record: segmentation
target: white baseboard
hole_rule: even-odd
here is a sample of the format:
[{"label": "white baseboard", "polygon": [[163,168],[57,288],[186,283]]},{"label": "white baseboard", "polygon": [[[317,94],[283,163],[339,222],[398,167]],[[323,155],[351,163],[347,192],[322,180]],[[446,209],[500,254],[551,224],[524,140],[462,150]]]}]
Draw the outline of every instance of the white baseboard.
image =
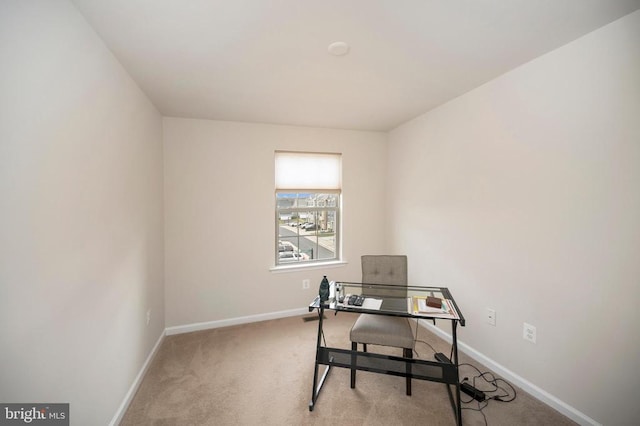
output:
[{"label": "white baseboard", "polygon": [[[308,308],[295,309],[207,322],[196,323],[166,328],[158,339],[109,425],[116,426],[122,419],[145,374],[165,335],[171,335],[242,324],[301,315],[308,313]],[[602,425],[578,410],[489,358],[463,342],[458,341],[459,350],[486,366],[506,380],[519,387],[542,402],[558,411],[581,425],[602,426]],[[451,344],[452,335],[427,322],[420,319],[419,324]]]},{"label": "white baseboard", "polygon": [[142,367],[131,386],[116,413],[109,424],[109,426],[114,426],[119,424],[122,420],[127,409],[140,385],[149,366],[160,346],[165,336],[165,332],[164,329],[147,357]]},{"label": "white baseboard", "polygon": [[230,326],[263,321],[301,315],[309,312],[307,308],[299,308],[290,310],[240,317],[222,320],[188,324],[179,326],[167,327],[165,330],[166,335],[171,335],[203,330]]},{"label": "white baseboard", "polygon": [[[583,413],[552,395],[520,376],[494,361],[468,345],[458,340],[458,349],[477,361],[486,366],[506,380],[519,387],[534,397],[581,425],[603,426],[601,424]],[[452,336],[434,325],[420,319],[419,324],[450,343],[452,342]]]},{"label": "white baseboard", "polygon": [[166,328],[161,334],[148,356],[121,404],[108,426],[116,426],[121,422],[127,409],[140,385],[149,366],[165,336],[170,335],[215,328],[242,324],[301,315],[309,312],[307,308],[300,308],[291,310],[268,313],[216,321],[204,322]]}]

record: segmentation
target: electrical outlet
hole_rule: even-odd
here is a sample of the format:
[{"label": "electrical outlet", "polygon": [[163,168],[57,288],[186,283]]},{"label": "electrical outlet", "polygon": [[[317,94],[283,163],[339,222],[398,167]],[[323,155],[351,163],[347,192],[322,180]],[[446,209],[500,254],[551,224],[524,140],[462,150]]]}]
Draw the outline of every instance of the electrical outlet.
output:
[{"label": "electrical outlet", "polygon": [[146,314],[146,325],[148,326],[150,322],[151,318],[151,309],[149,309]]},{"label": "electrical outlet", "polygon": [[536,342],[536,327],[527,323],[524,323],[523,328],[523,339],[531,342],[535,344]]},{"label": "electrical outlet", "polygon": [[302,282],[302,286],[303,290],[305,289],[309,289],[310,287],[310,280],[308,279],[303,279]]},{"label": "electrical outlet", "polygon": [[496,312],[494,309],[488,308],[486,310],[486,322],[491,325],[495,326],[496,324]]}]

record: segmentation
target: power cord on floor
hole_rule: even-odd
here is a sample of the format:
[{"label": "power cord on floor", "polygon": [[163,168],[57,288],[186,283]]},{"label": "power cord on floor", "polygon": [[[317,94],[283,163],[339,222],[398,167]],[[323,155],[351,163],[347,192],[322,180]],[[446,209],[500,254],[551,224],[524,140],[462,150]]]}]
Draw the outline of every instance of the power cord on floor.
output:
[{"label": "power cord on floor", "polygon": [[[485,414],[483,410],[488,404],[488,400],[486,400],[482,402],[476,401],[478,404],[478,408],[468,407],[462,407],[462,410],[466,410],[475,411],[479,412],[483,417],[485,426],[488,426],[488,422]],[[461,401],[464,403],[469,403],[475,401],[472,397],[472,401]]]},{"label": "power cord on floor", "polygon": [[[466,363],[461,363],[458,367],[468,366],[476,371],[477,375],[471,377],[464,377],[460,383],[468,382],[476,389],[484,392],[485,398],[483,401],[479,401],[472,397],[468,400],[465,399],[466,394],[461,395],[461,403],[466,404],[477,403],[477,407],[462,407],[463,410],[478,411],[483,417],[485,426],[489,425],[485,414],[483,411],[488,405],[490,401],[494,400],[500,402],[507,403],[516,399],[517,395],[515,388],[509,383],[503,379],[497,377],[489,371],[483,372],[473,365]],[[429,346],[434,353],[434,355],[439,352],[429,343],[423,340],[418,339],[418,332],[419,324],[416,318],[415,343],[419,342]],[[453,360],[454,347],[451,345],[449,360]],[[418,358],[422,358],[417,350],[413,349]],[[481,384],[483,388],[476,387],[476,383]],[[482,384],[481,378],[486,383]],[[490,385],[487,390],[486,384]]]},{"label": "power cord on floor", "polygon": [[[458,367],[468,366],[474,369],[479,374],[471,378],[471,383],[474,388],[481,390],[485,393],[486,399],[487,401],[494,400],[506,403],[511,402],[516,399],[517,393],[514,387],[504,379],[496,377],[493,373],[488,371],[482,372],[476,367],[471,364],[463,363]],[[482,379],[487,383],[491,385],[491,389],[482,389],[476,386],[476,380]],[[464,377],[462,382],[469,381],[469,377]],[[504,384],[508,389],[508,390],[499,385]],[[499,393],[491,395],[494,391]]]},{"label": "power cord on floor", "polygon": [[[470,382],[474,388],[484,392],[485,397],[484,401],[478,401],[473,397],[469,400],[464,400],[461,395],[461,403],[468,404],[473,402],[477,402],[477,408],[473,407],[462,407],[463,410],[479,411],[483,417],[485,425],[489,425],[487,419],[483,411],[490,401],[494,400],[500,402],[507,403],[516,399],[517,393],[514,387],[504,379],[495,377],[495,375],[489,371],[481,372],[478,368],[471,364],[463,363],[458,367],[468,366],[474,369],[478,374],[470,378],[464,377],[461,383]],[[490,387],[489,389],[479,388],[476,384],[476,380],[481,384],[480,379],[484,380]],[[500,385],[504,384],[508,389]]]}]

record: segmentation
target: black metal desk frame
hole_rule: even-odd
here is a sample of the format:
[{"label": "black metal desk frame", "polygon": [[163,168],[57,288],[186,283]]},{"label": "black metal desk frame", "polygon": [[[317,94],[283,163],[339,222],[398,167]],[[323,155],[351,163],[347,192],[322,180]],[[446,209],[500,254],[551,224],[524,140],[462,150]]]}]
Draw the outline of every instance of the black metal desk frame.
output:
[{"label": "black metal desk frame", "polygon": [[[366,288],[386,288],[390,286],[345,282],[331,282],[331,294],[336,296],[321,304],[319,296],[309,305],[309,311],[318,310],[319,317],[314,375],[311,400],[309,404],[309,410],[313,411],[325,380],[333,367],[339,367],[354,370],[360,370],[415,379],[439,382],[446,384],[447,389],[457,425],[462,425],[459,372],[459,365],[457,341],[457,325],[465,326],[465,320],[448,289],[443,287],[406,286],[410,292],[418,292],[427,295],[440,293],[445,298],[451,300],[458,318],[452,319],[448,318],[439,320],[451,321],[452,327],[452,356],[451,363],[410,358],[344,349],[327,347],[322,345],[324,311],[363,313],[434,320],[437,318],[423,315],[414,315],[405,310],[371,310],[353,306],[345,307],[337,303],[337,296],[342,286]],[[319,365],[327,366],[319,378]],[[454,387],[453,393],[450,386]]]}]

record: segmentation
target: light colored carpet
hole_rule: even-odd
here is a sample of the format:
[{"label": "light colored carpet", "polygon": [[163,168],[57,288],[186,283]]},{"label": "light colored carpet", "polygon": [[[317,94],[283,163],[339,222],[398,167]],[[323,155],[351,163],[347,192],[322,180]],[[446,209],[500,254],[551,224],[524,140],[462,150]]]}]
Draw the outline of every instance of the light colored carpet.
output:
[{"label": "light colored carpet", "polygon": [[[455,419],[444,384],[415,380],[412,384],[412,396],[405,395],[405,378],[358,371],[356,389],[350,389],[350,370],[333,367],[312,413],[307,406],[311,398],[318,320],[305,322],[301,316],[170,336],[165,338],[121,424],[132,425],[455,425]],[[492,400],[483,411],[489,425],[574,425],[571,420],[517,388],[517,398],[508,404]],[[324,328],[327,346],[349,348],[348,331],[356,318],[356,314],[327,312]],[[478,402],[463,404],[463,425],[485,425],[482,413],[469,409],[478,408]],[[439,351],[449,354],[450,345],[420,326],[418,339],[426,341]],[[415,345],[419,358],[433,360],[433,350],[422,342]],[[401,355],[401,349],[370,347],[370,351]],[[461,353],[461,362],[470,362],[484,372],[486,368]],[[461,377],[476,375],[474,369],[462,366],[460,372]],[[463,393],[463,400],[471,399]]]}]

